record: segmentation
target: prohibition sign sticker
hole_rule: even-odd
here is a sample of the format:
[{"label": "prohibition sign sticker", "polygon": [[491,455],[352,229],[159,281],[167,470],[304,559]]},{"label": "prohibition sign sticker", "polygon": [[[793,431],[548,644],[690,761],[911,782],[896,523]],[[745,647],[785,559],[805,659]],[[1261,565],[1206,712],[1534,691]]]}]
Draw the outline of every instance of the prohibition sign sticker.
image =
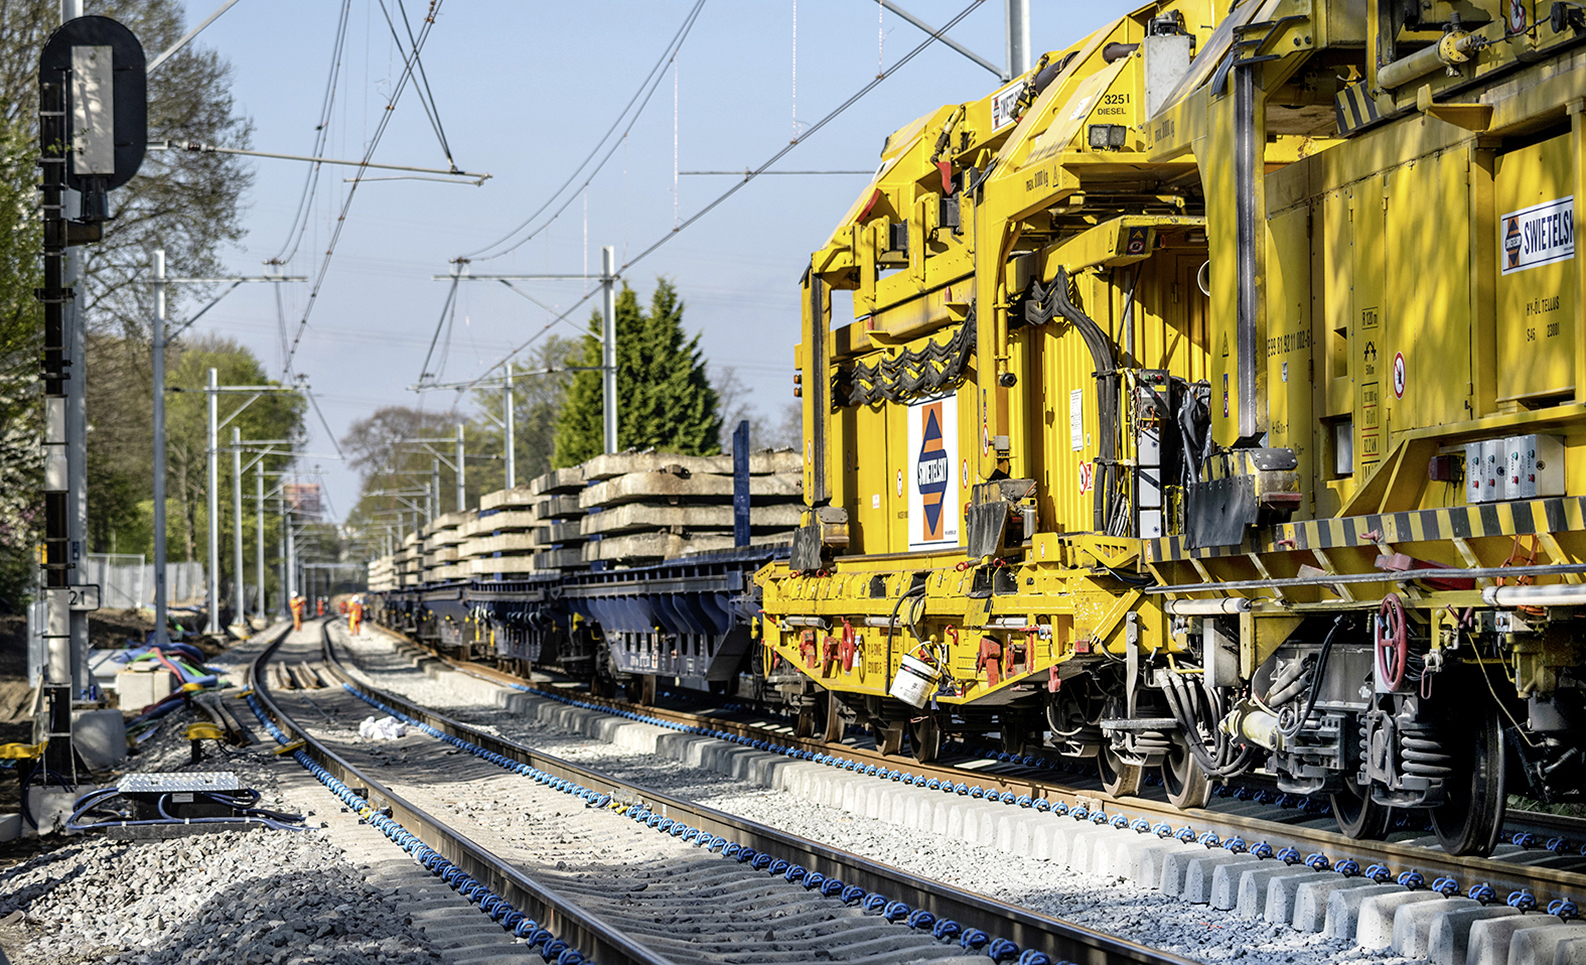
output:
[{"label": "prohibition sign sticker", "polygon": [[1392,374],[1393,389],[1396,399],[1402,399],[1406,385],[1406,364],[1404,354],[1400,352],[1395,355]]}]

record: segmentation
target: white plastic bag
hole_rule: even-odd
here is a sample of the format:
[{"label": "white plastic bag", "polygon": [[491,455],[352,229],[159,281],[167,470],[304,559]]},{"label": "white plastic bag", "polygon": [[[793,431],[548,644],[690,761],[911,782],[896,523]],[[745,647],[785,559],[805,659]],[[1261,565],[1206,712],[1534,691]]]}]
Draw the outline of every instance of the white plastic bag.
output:
[{"label": "white plastic bag", "polygon": [[405,736],[407,732],[407,726],[402,722],[390,716],[378,718],[371,716],[362,721],[359,726],[359,736],[367,740],[394,740]]}]

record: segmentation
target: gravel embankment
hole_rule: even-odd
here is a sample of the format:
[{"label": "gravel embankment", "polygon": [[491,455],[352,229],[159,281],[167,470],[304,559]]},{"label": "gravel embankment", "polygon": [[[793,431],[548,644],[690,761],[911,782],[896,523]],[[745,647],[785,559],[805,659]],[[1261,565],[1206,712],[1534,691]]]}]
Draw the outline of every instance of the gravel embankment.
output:
[{"label": "gravel embankment", "polygon": [[[184,730],[194,716],[184,708],[165,717],[159,730],[124,767],[129,771],[232,770],[242,784],[261,792],[260,807],[304,814],[308,830],[223,832],[141,843],[109,840],[101,832],[80,836],[72,843],[0,872],[0,953],[17,965],[105,962],[120,965],[208,962],[346,965],[431,965],[444,960],[413,921],[405,900],[369,881],[370,852],[357,846],[351,855],[342,847],[355,816],[341,814],[342,805],[291,760],[274,757],[275,743],[257,727],[252,747],[219,749],[205,740],[205,759],[193,766]],[[208,662],[239,672],[256,650],[245,644]],[[240,702],[235,705],[245,723],[254,724],[252,713]]]},{"label": "gravel embankment", "polygon": [[359,666],[350,668],[370,684],[541,751],[676,797],[681,797],[875,859],[917,874],[1205,962],[1240,961],[1268,965],[1353,965],[1358,962],[1403,965],[1417,961],[1265,922],[1245,919],[1201,905],[1191,905],[1120,878],[1087,874],[1040,858],[937,839],[925,832],[833,809],[706,770],[625,750],[584,736],[566,733],[502,711],[465,694],[479,691],[477,680],[450,686],[451,673],[428,677],[396,651],[394,639],[375,630],[355,640],[334,629],[336,643],[356,656]]}]

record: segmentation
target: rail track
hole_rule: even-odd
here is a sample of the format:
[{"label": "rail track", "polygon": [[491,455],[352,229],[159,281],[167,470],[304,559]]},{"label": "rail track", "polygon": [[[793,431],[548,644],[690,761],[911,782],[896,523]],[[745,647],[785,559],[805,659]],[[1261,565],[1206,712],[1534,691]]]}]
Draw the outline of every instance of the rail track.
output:
[{"label": "rail track", "polygon": [[[254,667],[255,701],[288,741],[305,741],[298,751],[394,838],[427,863],[438,866],[493,918],[540,945],[562,942],[551,960],[617,962],[760,961],[863,958],[878,961],[1017,961],[1183,965],[1187,960],[941,885],[805,839],[636,786],[531,750],[355,682],[327,647],[313,654],[290,644],[263,652]],[[382,747],[349,740],[347,726],[369,713],[371,705],[396,713],[425,733]],[[304,665],[339,684],[317,691],[271,692],[266,665],[273,658]],[[488,820],[490,795],[513,804],[530,822]],[[477,807],[458,807],[457,800],[471,793],[481,800]]]},{"label": "rail track", "polygon": [[[835,745],[794,735],[790,728],[627,702],[524,679],[481,664],[456,660],[392,633],[409,646],[460,671],[515,689],[533,691],[555,700],[636,718],[676,730],[700,733],[890,781],[992,801],[1049,809],[1096,825],[1100,835],[1144,832],[1227,852],[1215,857],[1237,869],[1259,860],[1280,860],[1298,870],[1338,871],[1357,885],[1399,883],[1421,890],[1435,885],[1440,892],[1525,908],[1570,911],[1586,893],[1586,821],[1528,811],[1511,812],[1505,831],[1506,842],[1492,857],[1453,856],[1438,847],[1434,836],[1412,830],[1398,831],[1388,840],[1352,839],[1336,832],[1330,814],[1280,808],[1260,796],[1215,798],[1209,808],[1180,810],[1164,801],[1107,795],[1098,785],[1053,780],[1049,770],[998,757],[920,764],[849,743]],[[1231,896],[1236,889],[1231,883],[1222,889]]]}]

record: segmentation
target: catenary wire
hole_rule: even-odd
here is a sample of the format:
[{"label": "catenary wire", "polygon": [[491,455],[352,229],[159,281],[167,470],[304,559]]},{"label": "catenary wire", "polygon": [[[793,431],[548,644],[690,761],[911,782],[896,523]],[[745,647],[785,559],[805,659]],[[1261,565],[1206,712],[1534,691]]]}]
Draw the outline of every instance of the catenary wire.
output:
[{"label": "catenary wire", "polygon": [[630,268],[667,243],[678,234],[734,195],[739,190],[844,112],[889,77],[934,43],[981,4],[985,0],[972,0],[967,7],[890,67],[881,72],[871,81],[833,110],[809,127],[802,136],[783,147],[752,172],[746,174],[742,179],[624,264],[619,272]]},{"label": "catenary wire", "polygon": [[[404,58],[404,68],[363,156],[364,166],[371,160],[395,112],[395,107],[412,78],[419,53],[431,32],[443,0],[432,0],[429,12],[419,33],[414,47]],[[359,184],[359,180],[354,180],[346,195],[313,284],[301,319],[287,355],[285,368],[290,374],[290,365],[307,327],[320,290],[324,282]],[[360,179],[368,168],[360,165],[358,172]]]},{"label": "catenary wire", "polygon": [[[608,129],[592,148],[590,152],[538,209],[498,240],[461,256],[465,260],[471,259],[490,260],[509,253],[542,231],[544,226],[504,250],[488,255],[484,253],[507,243],[548,209],[573,183],[622,124],[623,120],[642,98],[643,102],[630,120],[624,134],[631,128],[664,76],[664,68],[676,56],[703,7],[705,0],[697,0],[677,32],[640,84],[638,88]],[[604,165],[611,154],[608,150],[606,157],[601,159],[600,166]],[[557,212],[558,216],[565,209],[567,202]],[[590,176],[599,171],[599,166]]]},{"label": "catenary wire", "polygon": [[[346,41],[351,0],[345,0],[338,23],[330,70],[327,78],[312,156],[321,157],[328,139],[330,123]],[[295,256],[308,222],[308,212],[312,206],[322,165],[314,162],[307,172],[294,218],[286,240],[277,254],[265,263],[280,264],[288,261]]]},{"label": "catenary wire", "polygon": [[[422,60],[415,57],[418,82],[415,92],[438,140],[448,164],[453,171],[457,170],[444,130]],[[403,45],[384,0],[378,0],[392,37],[399,48]],[[405,7],[401,0],[396,0],[398,9],[401,13],[410,46],[416,42]]]},{"label": "catenary wire", "polygon": [[[971,0],[968,6],[899,60],[861,88],[836,108],[809,127],[803,136],[780,149],[766,161],[724,192],[623,265],[618,275],[657,250],[732,196],[736,192],[840,115],[885,80],[933,44],[982,4],[985,0]],[[466,386],[471,388],[512,359],[536,340],[553,325],[565,319],[602,289],[593,288],[529,339],[501,358]]]}]

